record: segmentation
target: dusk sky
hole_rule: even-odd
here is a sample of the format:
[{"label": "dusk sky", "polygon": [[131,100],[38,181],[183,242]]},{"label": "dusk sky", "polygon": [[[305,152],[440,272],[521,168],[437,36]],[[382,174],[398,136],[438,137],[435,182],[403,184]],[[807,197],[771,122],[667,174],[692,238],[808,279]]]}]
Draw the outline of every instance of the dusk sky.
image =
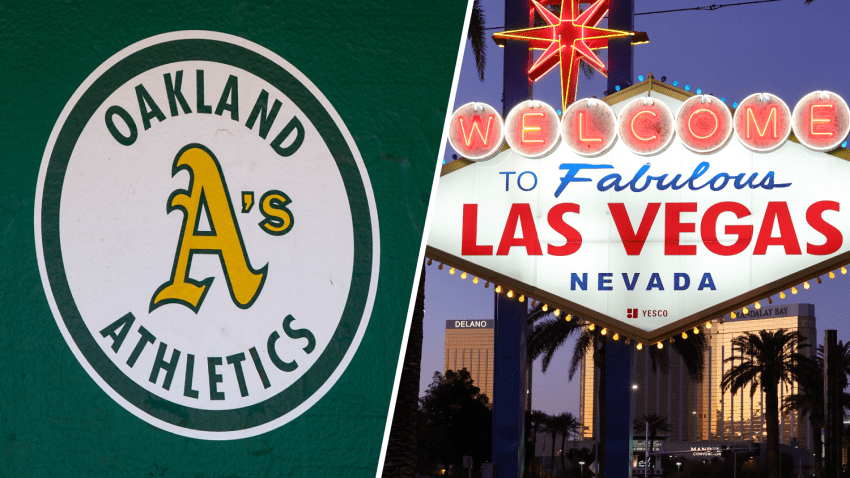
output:
[{"label": "dusk sky", "polygon": [[[675,80],[718,97],[725,97],[728,105],[760,91],[777,95],[792,108],[808,92],[827,89],[850,101],[850,43],[846,23],[850,15],[850,3],[846,0],[817,0],[806,6],[803,0],[783,0],[751,5],[725,7],[715,11],[691,11],[635,16],[635,30],[647,32],[651,42],[634,47],[635,63],[634,82],[652,72],[657,80],[666,75],[668,84]],[[493,315],[493,288],[484,289],[484,280],[477,284],[449,275],[447,266],[442,272],[435,263],[427,268],[424,342],[420,390],[424,392],[435,370],[442,372],[445,320],[490,319]],[[815,304],[820,343],[825,329],[837,329],[839,340],[850,341],[850,329],[845,325],[850,315],[850,275],[839,275],[833,281],[825,278],[823,283],[782,300],[774,298],[776,304],[802,302]],[[559,351],[545,375],[537,362],[534,369],[533,408],[550,413],[568,411],[579,414],[579,378],[568,381],[567,370],[573,346],[569,343]],[[479,82],[470,45],[466,42],[457,93],[452,109],[471,101],[488,103],[501,112],[503,51],[488,37],[500,29],[488,29],[485,81]],[[635,0],[635,13],[711,5],[711,0]],[[560,103],[559,71],[555,69],[534,86],[534,98],[556,106]],[[605,77],[597,73],[591,80],[579,75],[577,98],[602,97],[607,86]],[[504,26],[504,0],[482,0],[487,28]],[[453,152],[447,145],[444,157],[450,162]],[[717,4],[739,2],[735,1],[712,0]],[[600,50],[600,57],[605,60],[605,50]]]}]

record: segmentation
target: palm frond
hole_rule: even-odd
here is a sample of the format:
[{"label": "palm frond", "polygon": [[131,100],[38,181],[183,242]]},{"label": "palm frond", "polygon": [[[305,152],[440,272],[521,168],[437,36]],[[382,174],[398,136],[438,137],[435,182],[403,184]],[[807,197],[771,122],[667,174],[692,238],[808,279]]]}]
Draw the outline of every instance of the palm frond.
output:
[{"label": "palm frond", "polygon": [[471,40],[472,48],[475,57],[476,67],[479,75],[480,81],[484,81],[484,73],[486,60],[485,23],[483,12],[481,8],[479,0],[474,0],[467,37]]}]

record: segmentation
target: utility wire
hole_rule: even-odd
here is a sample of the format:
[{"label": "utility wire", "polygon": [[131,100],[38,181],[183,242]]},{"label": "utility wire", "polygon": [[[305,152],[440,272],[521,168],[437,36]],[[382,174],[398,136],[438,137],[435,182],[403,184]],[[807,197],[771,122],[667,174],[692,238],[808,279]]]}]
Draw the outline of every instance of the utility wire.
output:
[{"label": "utility wire", "polygon": [[728,4],[723,4],[719,5],[715,4],[704,6],[688,8],[666,10],[649,12],[635,13],[634,16],[674,12],[699,10],[710,11],[719,9],[725,7],[737,6],[755,4],[773,2],[780,1],[778,0],[755,0],[757,1],[752,1]]},{"label": "utility wire", "polygon": [[[781,1],[779,0],[756,0],[754,1],[743,2],[728,4],[714,4],[706,6],[693,7],[689,8],[674,9],[658,11],[635,13],[634,16],[655,14],[686,11],[710,11],[717,10],[724,7],[729,7],[765,3]],[[503,29],[503,25],[498,27],[492,27],[484,28],[484,30]]]}]

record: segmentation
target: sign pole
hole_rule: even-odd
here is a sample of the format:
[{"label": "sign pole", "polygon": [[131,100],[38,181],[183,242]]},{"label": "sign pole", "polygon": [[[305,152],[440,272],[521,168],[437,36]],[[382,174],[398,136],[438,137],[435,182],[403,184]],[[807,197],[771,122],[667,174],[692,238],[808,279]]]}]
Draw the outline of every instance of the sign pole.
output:
[{"label": "sign pole", "polygon": [[[622,341],[608,340],[606,358],[606,376],[607,394],[605,408],[605,425],[604,436],[598,436],[604,451],[599,476],[604,478],[606,469],[613,476],[631,476],[632,445],[631,416],[631,354],[630,347]],[[623,88],[631,85],[633,76],[633,47],[629,38],[614,38],[609,41],[608,56],[608,76],[607,89],[612,93],[618,85]],[[634,31],[634,0],[610,0],[610,7],[608,19],[608,28],[626,31]],[[647,436],[644,443],[648,443]]]},{"label": "sign pole", "polygon": [[[492,456],[496,477],[521,477],[524,471],[525,459],[525,415],[528,385],[526,342],[527,330],[526,322],[527,308],[525,304],[495,293],[494,371],[493,404],[493,423]],[[507,42],[504,48],[503,91],[503,117],[515,106],[532,96],[532,83],[527,75],[532,58],[531,50],[523,42]],[[513,29],[533,27],[533,11],[529,0],[505,0],[505,27]]]},{"label": "sign pole", "polygon": [[496,478],[523,477],[525,445],[524,435],[527,388],[527,377],[526,320],[527,310],[526,303],[509,298],[504,294],[495,294],[494,378],[493,395],[493,425],[492,452]]}]

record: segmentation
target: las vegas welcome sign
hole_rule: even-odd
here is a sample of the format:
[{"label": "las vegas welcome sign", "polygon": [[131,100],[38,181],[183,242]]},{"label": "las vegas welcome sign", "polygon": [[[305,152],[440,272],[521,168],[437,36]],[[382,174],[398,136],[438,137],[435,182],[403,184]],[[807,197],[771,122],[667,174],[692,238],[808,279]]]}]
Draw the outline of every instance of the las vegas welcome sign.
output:
[{"label": "las vegas welcome sign", "polygon": [[821,90],[805,96],[793,109],[775,95],[759,92],[746,98],[733,110],[711,95],[695,95],[651,78],[603,99],[577,100],[560,116],[544,102],[528,101],[516,106],[504,119],[490,106],[473,102],[458,109],[449,121],[449,141],[466,158],[444,165],[432,211],[427,256],[494,284],[497,291],[519,299],[533,299],[648,344],[778,294],[839,269],[850,261],[850,151],[841,147],[850,130],[850,111],[841,97]]}]

